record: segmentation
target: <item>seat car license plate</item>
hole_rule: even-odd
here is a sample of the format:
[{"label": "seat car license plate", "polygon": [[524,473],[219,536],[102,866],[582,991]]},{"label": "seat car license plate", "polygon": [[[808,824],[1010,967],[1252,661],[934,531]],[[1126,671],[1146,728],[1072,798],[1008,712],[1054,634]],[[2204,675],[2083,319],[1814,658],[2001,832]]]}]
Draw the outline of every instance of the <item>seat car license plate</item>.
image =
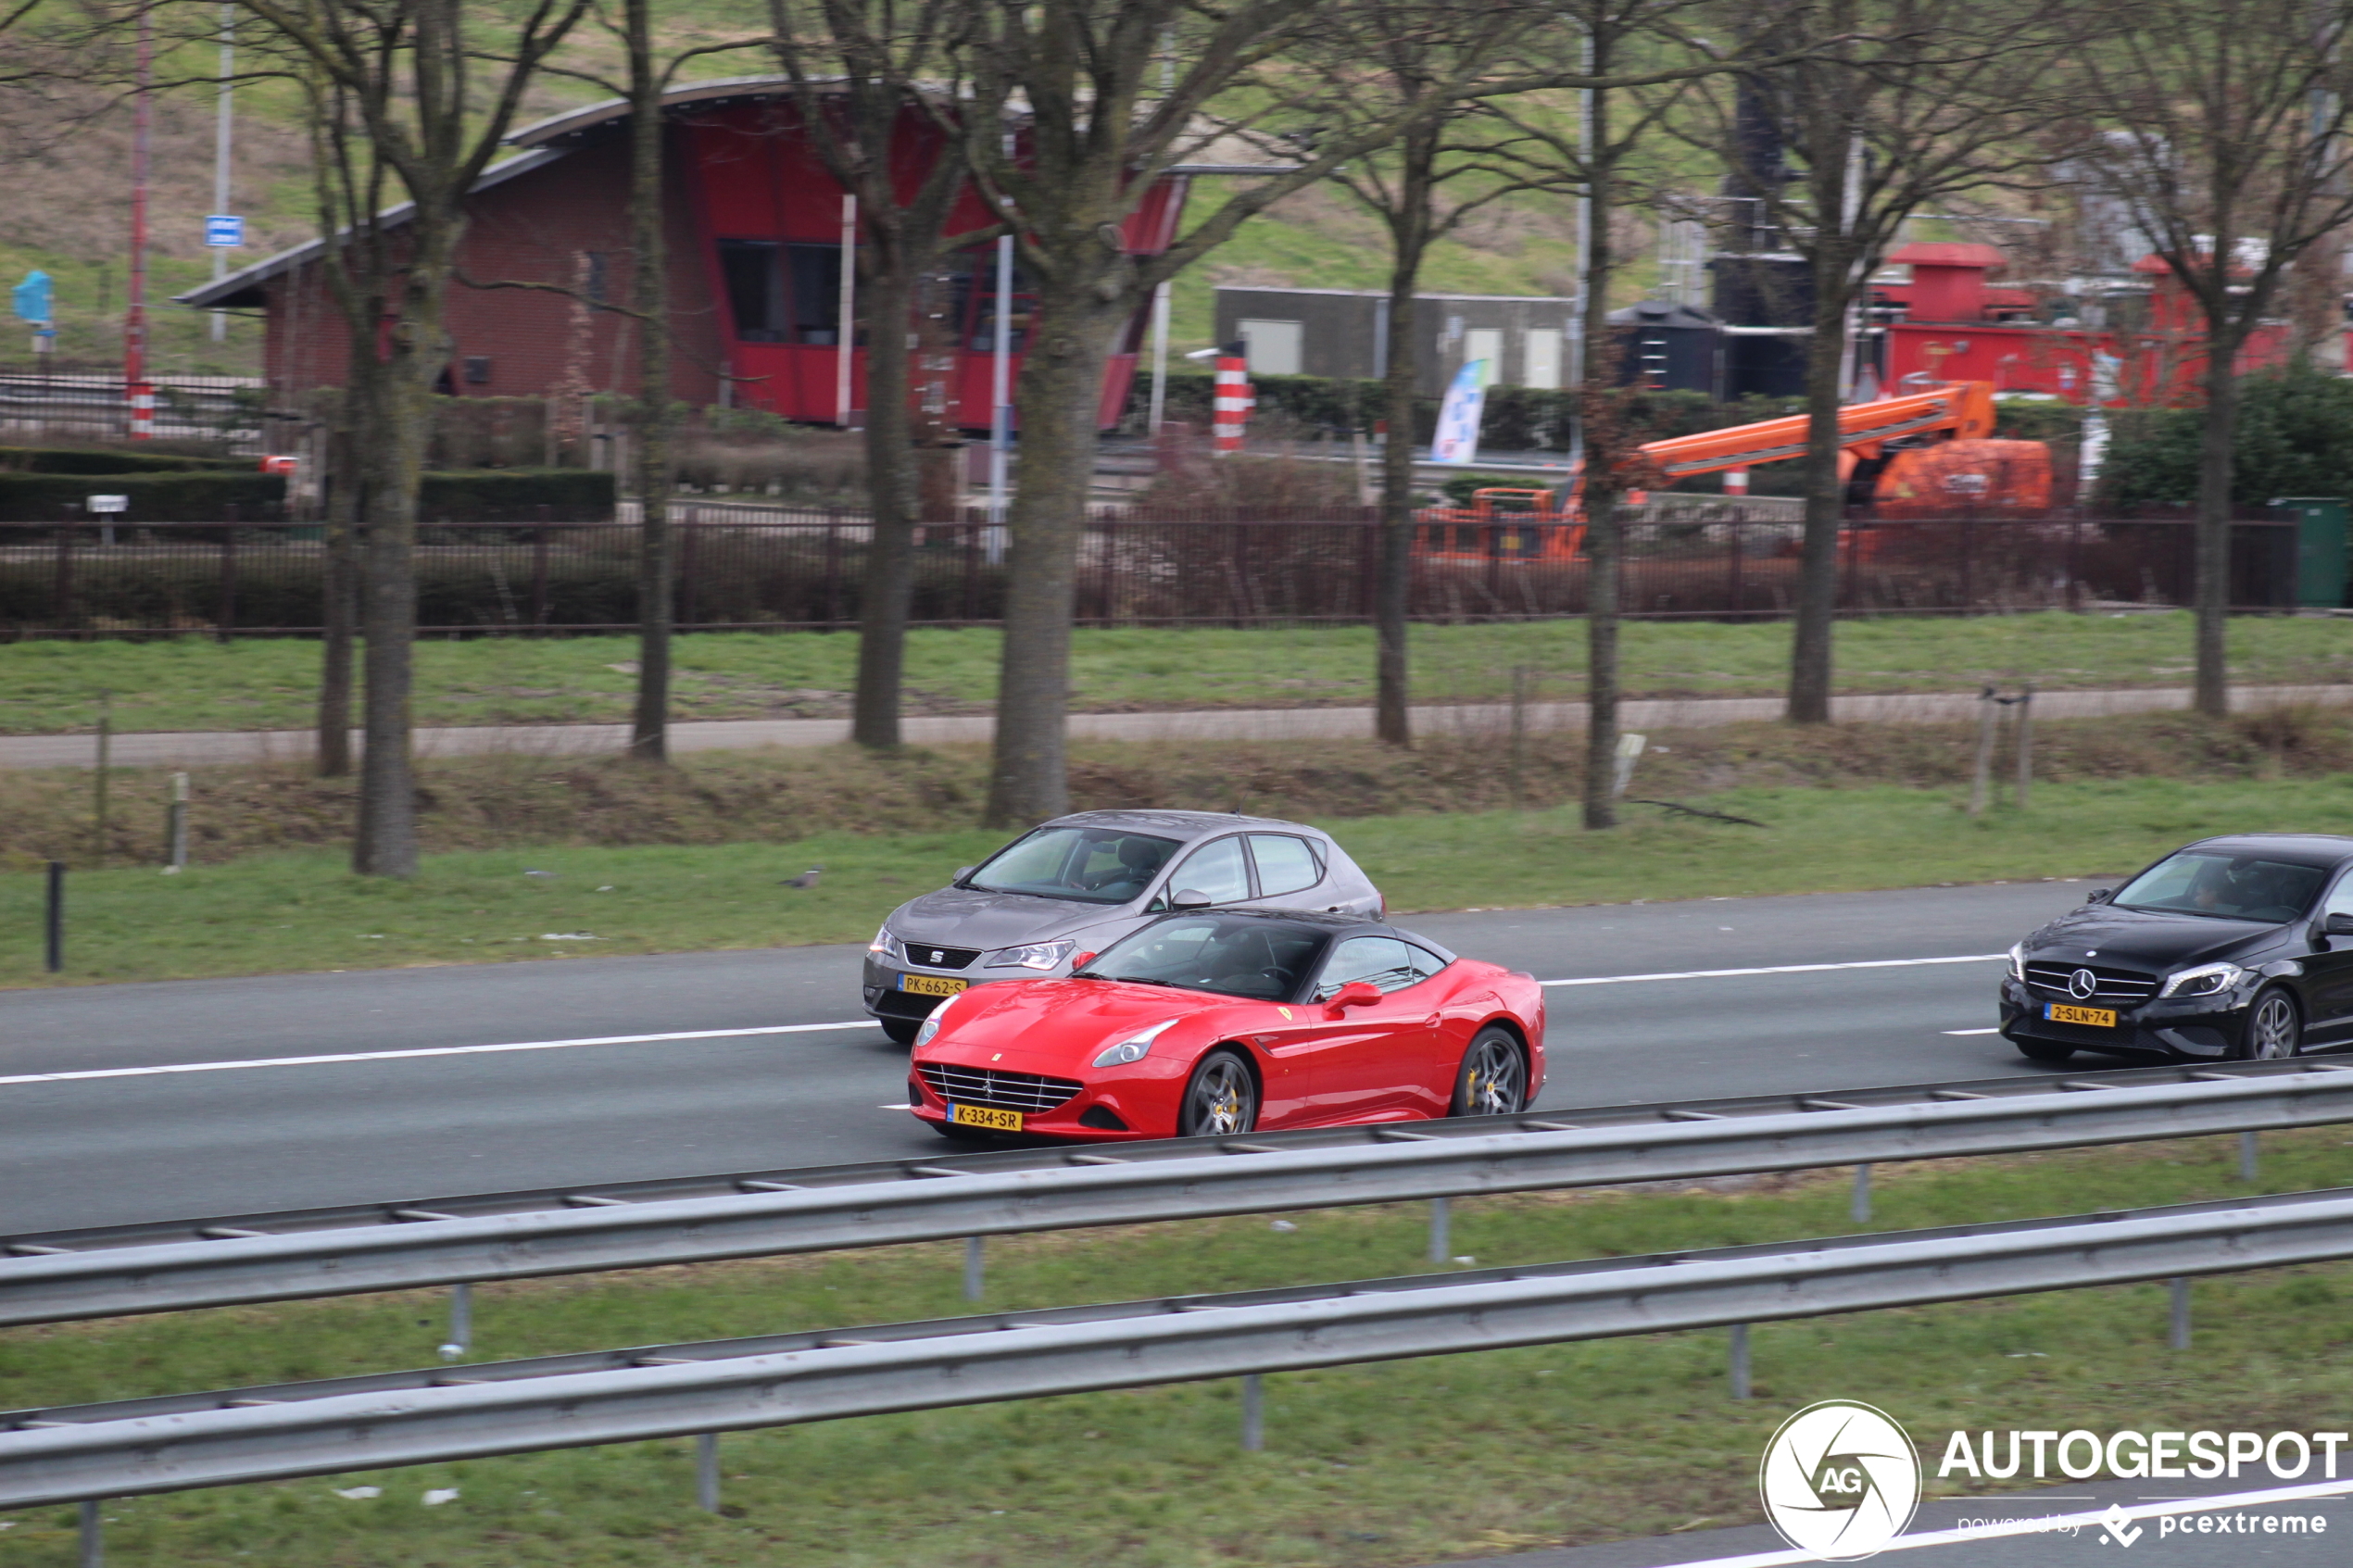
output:
[{"label": "seat car license plate", "polygon": [[951,1123],[997,1131],[1018,1133],[1024,1128],[1024,1113],[1013,1110],[963,1104],[950,1104],[948,1109],[948,1119]]},{"label": "seat car license plate", "polygon": [[905,973],[900,976],[900,989],[905,993],[945,997],[958,995],[970,985],[969,981]]},{"label": "seat car license plate", "polygon": [[2116,1028],[2118,1020],[2115,1010],[2060,1004],[2046,1004],[2045,1015],[2047,1021],[2065,1023]]}]

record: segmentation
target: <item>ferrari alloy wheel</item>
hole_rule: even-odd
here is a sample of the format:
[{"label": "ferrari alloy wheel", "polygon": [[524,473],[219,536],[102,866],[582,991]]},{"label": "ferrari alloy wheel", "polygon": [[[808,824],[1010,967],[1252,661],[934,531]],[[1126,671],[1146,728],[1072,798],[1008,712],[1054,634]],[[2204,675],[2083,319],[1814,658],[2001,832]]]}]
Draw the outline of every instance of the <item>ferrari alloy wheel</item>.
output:
[{"label": "ferrari alloy wheel", "polygon": [[1233,1052],[1222,1050],[1211,1053],[1197,1067],[1188,1085],[1180,1112],[1177,1132],[1180,1136],[1214,1136],[1248,1133],[1254,1128],[1257,1108],[1257,1088],[1248,1068]]},{"label": "ferrari alloy wheel", "polygon": [[2239,1056],[2245,1060],[2282,1060],[2296,1056],[2300,1042],[2300,1022],[2295,1001],[2284,989],[2273,988],[2259,995],[2246,1022]]},{"label": "ferrari alloy wheel", "polygon": [[1481,1031],[1471,1042],[1457,1078],[1450,1113],[1458,1116],[1502,1115],[1518,1112],[1526,1096],[1527,1068],[1516,1041],[1504,1030],[1491,1027]]}]

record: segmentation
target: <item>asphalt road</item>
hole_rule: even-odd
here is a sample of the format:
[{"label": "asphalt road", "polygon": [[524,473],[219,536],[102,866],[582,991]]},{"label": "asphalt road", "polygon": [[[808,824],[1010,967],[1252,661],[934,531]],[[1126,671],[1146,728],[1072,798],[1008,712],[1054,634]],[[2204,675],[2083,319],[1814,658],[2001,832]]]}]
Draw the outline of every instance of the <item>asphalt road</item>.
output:
[{"label": "asphalt road", "polygon": [[[370,972],[0,993],[0,1229],[20,1231],[939,1152],[940,1142],[903,1112],[906,1053],[864,1022],[857,1005],[859,948],[824,947]],[[2081,899],[2088,881],[1401,918],[1455,950],[1567,983],[1550,990],[1551,1080],[1541,1104],[1555,1108],[2037,1073],[1992,1032],[1997,955],[2026,931]],[[1795,972],[1693,973],[1821,965]]]}]

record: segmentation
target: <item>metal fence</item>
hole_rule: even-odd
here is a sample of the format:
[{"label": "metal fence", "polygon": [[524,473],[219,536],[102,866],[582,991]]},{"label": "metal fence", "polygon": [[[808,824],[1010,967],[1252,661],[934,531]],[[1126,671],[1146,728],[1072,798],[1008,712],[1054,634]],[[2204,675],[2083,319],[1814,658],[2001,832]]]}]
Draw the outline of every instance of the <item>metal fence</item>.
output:
[{"label": "metal fence", "polygon": [[[610,1352],[9,1413],[0,1417],[0,1509],[640,1439],[698,1436],[704,1507],[716,1508],[715,1433],[856,1416],[1509,1348],[1733,1325],[1736,1385],[1751,1323],[2154,1280],[2186,1277],[2340,1261],[2353,1254],[2353,1195],[2342,1189],[2285,1197],[1221,1295],[1187,1297]],[[1246,1384],[1243,1442],[1256,1447],[1257,1389]],[[98,1511],[84,1508],[84,1553],[97,1549]]]},{"label": "metal fence", "polygon": [[[194,522],[115,525],[88,521],[0,524],[0,637],[304,634],[320,629],[325,546],[317,524]],[[1378,531],[1369,511],[1280,516],[1132,511],[1089,520],[1079,543],[1076,611],[1080,625],[1243,626],[1365,622],[1372,611]],[[2186,604],[2193,585],[2194,524],[2181,518],[1848,521],[1838,538],[1838,609],[1854,616]],[[517,525],[434,521],[422,528],[417,556],[421,626],[436,634],[534,634],[627,630],[635,624],[636,527],[629,522]],[[687,505],[676,527],[676,623],[689,630],[848,629],[857,624],[870,527],[861,513]],[[1635,617],[1768,619],[1790,614],[1797,585],[1799,525],[1723,512],[1636,518],[1629,526],[1619,602]],[[1583,613],[1591,567],[1568,526],[1497,523],[1428,526],[1417,533],[1409,610],[1416,621],[1451,622],[1547,618]],[[918,624],[984,624],[1002,617],[1009,557],[1007,533],[976,518],[919,529],[912,619]],[[2246,521],[2233,525],[2231,602],[2245,609],[2294,606],[2296,527],[2290,521]]]},{"label": "metal fence", "polygon": [[[57,370],[0,370],[0,443],[25,445],[55,440],[113,442],[130,437],[132,407],[121,374],[59,367]],[[196,440],[249,445],[260,441],[268,413],[268,384],[258,378],[165,375],[148,379],[155,398],[152,437],[160,440]]]},{"label": "metal fence", "polygon": [[2132,1070],[2053,1081],[2032,1078],[1462,1120],[1429,1123],[1122,1146],[1116,1151],[1060,1149],[599,1186],[596,1189],[414,1201],[367,1210],[234,1217],[107,1231],[0,1237],[0,1324],[19,1324],[431,1286],[1119,1223],[2030,1150],[2353,1122],[2353,1068],[2308,1061],[2228,1068]]}]

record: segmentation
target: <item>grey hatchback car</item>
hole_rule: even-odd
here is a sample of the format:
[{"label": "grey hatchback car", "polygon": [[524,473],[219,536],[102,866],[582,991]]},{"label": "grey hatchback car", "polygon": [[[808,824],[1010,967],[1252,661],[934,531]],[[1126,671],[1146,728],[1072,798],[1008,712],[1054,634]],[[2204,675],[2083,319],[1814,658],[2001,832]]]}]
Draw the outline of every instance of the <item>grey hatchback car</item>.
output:
[{"label": "grey hatchback car", "polygon": [[923,1020],[944,999],[977,984],[1069,973],[1074,956],[1100,951],[1155,916],[1179,908],[1223,907],[1300,909],[1381,918],[1386,903],[1369,880],[1327,834],[1300,823],[1235,815],[1177,810],[1114,810],[1077,813],[1052,820],[1011,843],[982,864],[961,871],[950,886],[909,901],[892,913],[869,947],[863,972],[863,1004],[893,1040],[911,1045]]}]

